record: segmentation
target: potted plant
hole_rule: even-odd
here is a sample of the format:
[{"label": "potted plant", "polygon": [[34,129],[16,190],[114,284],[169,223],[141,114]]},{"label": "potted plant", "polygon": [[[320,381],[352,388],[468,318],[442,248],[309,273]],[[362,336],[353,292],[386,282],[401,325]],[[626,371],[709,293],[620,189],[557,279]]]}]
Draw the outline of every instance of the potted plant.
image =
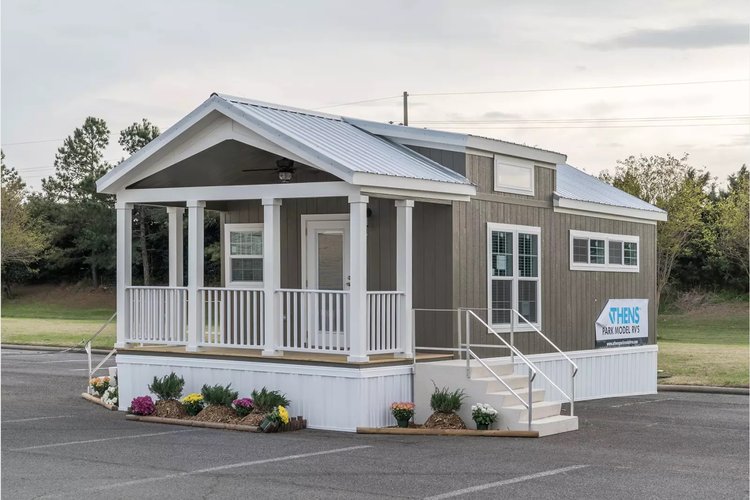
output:
[{"label": "potted plant", "polygon": [[232,406],[237,413],[240,418],[244,417],[250,414],[254,407],[252,398],[240,398],[236,399],[232,402]]},{"label": "potted plant", "polygon": [[263,432],[276,432],[281,425],[289,424],[289,416],[288,412],[284,406],[280,405],[275,407],[271,413],[267,415],[258,428]]},{"label": "potted plant", "polygon": [[392,414],[397,421],[398,427],[407,428],[410,421],[414,414],[415,403],[410,402],[394,402],[391,406],[391,410]]},{"label": "potted plant", "polygon": [[182,398],[181,402],[187,414],[191,416],[196,416],[205,406],[202,394],[198,393],[192,393]]},{"label": "potted plant", "polygon": [[100,398],[109,387],[110,383],[110,377],[106,376],[101,376],[92,378],[89,383],[91,390]]},{"label": "potted plant", "polygon": [[472,406],[472,417],[476,424],[477,430],[487,430],[492,423],[496,420],[498,411],[488,404],[478,403]]}]

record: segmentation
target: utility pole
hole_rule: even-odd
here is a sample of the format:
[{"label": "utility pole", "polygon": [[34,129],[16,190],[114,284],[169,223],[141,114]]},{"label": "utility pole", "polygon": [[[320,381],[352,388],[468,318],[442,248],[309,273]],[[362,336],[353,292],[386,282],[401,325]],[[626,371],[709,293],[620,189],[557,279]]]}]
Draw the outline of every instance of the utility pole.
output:
[{"label": "utility pole", "polygon": [[404,126],[408,126],[408,92],[404,90],[403,95],[403,124]]}]

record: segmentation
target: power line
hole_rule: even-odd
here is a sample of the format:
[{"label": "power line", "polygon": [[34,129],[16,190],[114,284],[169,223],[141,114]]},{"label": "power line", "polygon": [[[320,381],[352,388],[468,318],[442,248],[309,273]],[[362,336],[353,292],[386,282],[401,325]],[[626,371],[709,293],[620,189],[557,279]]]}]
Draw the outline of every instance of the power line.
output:
[{"label": "power line", "polygon": [[42,143],[63,141],[65,139],[49,139],[47,140],[38,140],[28,141],[9,143],[2,144],[2,147],[21,145],[32,144]]},{"label": "power line", "polygon": [[571,118],[549,119],[512,119],[514,118],[491,120],[428,120],[414,121],[411,123],[428,124],[482,124],[505,123],[573,123],[604,122],[649,122],[653,121],[657,122],[664,121],[701,121],[725,119],[749,119],[750,115],[696,115],[692,116],[662,116],[640,117],[612,117],[590,118]]},{"label": "power line", "polygon": [[691,85],[713,84],[746,82],[750,79],[728,79],[724,80],[709,80],[699,81],[677,82],[649,83],[619,85],[597,86],[566,87],[554,88],[514,89],[483,91],[445,92],[410,93],[410,96],[437,96],[460,95],[473,95],[492,94],[515,93],[549,92],[566,91],[591,90],[616,89],[652,87]]},{"label": "power line", "polygon": [[538,129],[590,129],[613,128],[656,128],[679,127],[699,127],[722,126],[741,126],[748,127],[749,123],[705,123],[703,124],[654,124],[632,125],[609,125],[553,126],[534,126],[514,127],[510,126],[488,127],[459,126],[453,127],[449,126],[441,127],[435,127],[435,129],[440,130],[468,129],[475,130],[498,130],[502,129],[513,130]]},{"label": "power line", "polygon": [[318,107],[311,109],[317,110],[326,109],[344,106],[350,105],[367,103],[380,101],[390,99],[399,98],[403,97],[400,94],[395,96],[389,96],[370,99],[341,103],[337,104]]}]

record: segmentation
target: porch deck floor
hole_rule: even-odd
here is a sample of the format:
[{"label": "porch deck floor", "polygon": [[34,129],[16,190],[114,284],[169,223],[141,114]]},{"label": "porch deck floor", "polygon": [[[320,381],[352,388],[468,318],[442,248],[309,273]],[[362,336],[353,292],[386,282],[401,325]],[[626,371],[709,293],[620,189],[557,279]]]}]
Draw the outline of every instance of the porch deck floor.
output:
[{"label": "porch deck floor", "polygon": [[[260,349],[248,349],[213,347],[202,347],[196,352],[190,352],[185,350],[184,346],[170,346],[149,345],[145,346],[133,346],[117,349],[117,354],[190,357],[237,360],[255,362],[339,366],[352,368],[361,367],[407,365],[412,363],[411,358],[400,358],[390,354],[383,354],[371,355],[368,362],[353,363],[347,362],[345,355],[325,353],[299,352],[284,352],[282,356],[263,356]],[[416,357],[416,362],[423,362],[447,360],[453,359],[452,354],[417,352]]]}]

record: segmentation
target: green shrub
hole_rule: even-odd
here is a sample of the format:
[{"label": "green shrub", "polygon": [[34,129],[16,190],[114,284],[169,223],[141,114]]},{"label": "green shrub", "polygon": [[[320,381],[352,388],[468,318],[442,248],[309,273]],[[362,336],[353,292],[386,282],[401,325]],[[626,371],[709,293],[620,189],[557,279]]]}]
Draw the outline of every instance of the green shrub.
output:
[{"label": "green shrub", "polygon": [[253,390],[251,394],[255,410],[262,413],[268,413],[278,406],[282,406],[286,407],[290,404],[290,400],[286,396],[278,391],[269,391],[264,387],[259,391]]},{"label": "green shrub", "polygon": [[231,384],[225,386],[217,385],[213,386],[203,385],[201,392],[204,402],[209,405],[226,406],[231,407],[232,403],[238,396],[238,391],[231,390]]},{"label": "green shrub", "polygon": [[431,397],[430,404],[433,411],[444,413],[451,413],[457,411],[461,408],[462,403],[466,396],[463,389],[458,389],[451,392],[445,387],[441,389],[435,385],[435,389]]},{"label": "green shrub", "polygon": [[149,391],[156,395],[159,400],[177,400],[181,397],[185,381],[182,377],[179,377],[173,372],[168,375],[161,378],[154,377],[152,384],[148,386]]}]

